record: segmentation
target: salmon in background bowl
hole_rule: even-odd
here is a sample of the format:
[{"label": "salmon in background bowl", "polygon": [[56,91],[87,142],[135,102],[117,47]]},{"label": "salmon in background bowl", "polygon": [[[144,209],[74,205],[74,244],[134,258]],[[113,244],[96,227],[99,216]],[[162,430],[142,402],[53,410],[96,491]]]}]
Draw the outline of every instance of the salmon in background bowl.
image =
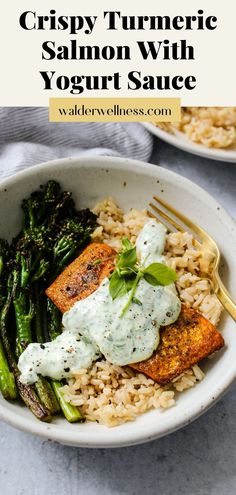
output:
[{"label": "salmon in background bowl", "polygon": [[[222,268],[222,276],[232,294],[236,293],[236,232],[235,223],[210,195],[190,181],[168,170],[149,164],[126,159],[102,157],[88,157],[81,159],[66,159],[50,162],[33,167],[6,180],[1,183],[0,210],[0,237],[10,240],[19,232],[22,224],[22,212],[20,206],[22,200],[50,180],[57,180],[63,189],[71,191],[78,209],[93,208],[105,198],[111,197],[120,208],[126,212],[132,209],[145,210],[153,195],[158,195],[184,213],[188,204],[188,216],[202,226],[217,242],[225,262]],[[50,423],[38,421],[20,401],[7,401],[1,396],[0,401],[0,419],[20,429],[65,444],[73,446],[101,448],[118,447],[143,443],[166,435],[186,425],[201,415],[223,395],[235,379],[236,373],[236,365],[234,353],[236,342],[235,324],[229,316],[223,313],[219,326],[225,342],[224,348],[210,359],[205,359],[200,365],[200,372],[196,369],[196,377],[191,379],[194,385],[182,392],[180,386],[175,389],[175,401],[168,407],[149,408],[147,412],[139,415],[132,421],[128,421],[111,428],[94,420],[71,424],[58,414]],[[131,370],[131,379],[137,375]],[[159,386],[155,385],[158,397]]]}]

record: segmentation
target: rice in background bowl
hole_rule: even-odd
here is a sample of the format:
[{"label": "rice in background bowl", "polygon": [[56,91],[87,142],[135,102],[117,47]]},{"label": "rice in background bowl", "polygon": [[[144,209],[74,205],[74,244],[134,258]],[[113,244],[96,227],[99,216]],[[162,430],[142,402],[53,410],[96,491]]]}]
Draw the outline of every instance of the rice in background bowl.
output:
[{"label": "rice in background bowl", "polygon": [[209,148],[223,149],[228,148],[234,149],[236,145],[236,107],[183,107],[181,110],[181,120],[177,123],[167,124],[159,123],[155,125],[168,132],[178,131],[185,134],[187,138],[196,143],[201,144]]}]

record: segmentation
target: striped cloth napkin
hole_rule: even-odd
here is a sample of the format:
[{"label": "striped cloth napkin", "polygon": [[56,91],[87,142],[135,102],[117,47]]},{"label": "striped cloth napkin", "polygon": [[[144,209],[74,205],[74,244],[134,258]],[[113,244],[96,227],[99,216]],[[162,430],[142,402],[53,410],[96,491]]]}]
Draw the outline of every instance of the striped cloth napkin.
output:
[{"label": "striped cloth napkin", "polygon": [[151,155],[153,142],[152,137],[140,123],[49,123],[48,118],[48,109],[44,108],[24,107],[1,107],[0,112],[0,178],[4,178],[30,166],[46,161],[70,156],[103,155],[118,156],[148,161]]}]

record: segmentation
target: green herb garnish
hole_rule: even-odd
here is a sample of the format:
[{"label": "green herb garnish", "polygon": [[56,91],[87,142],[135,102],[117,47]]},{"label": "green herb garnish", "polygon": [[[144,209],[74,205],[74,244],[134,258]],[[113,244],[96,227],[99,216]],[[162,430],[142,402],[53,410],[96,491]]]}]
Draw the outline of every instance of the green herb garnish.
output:
[{"label": "green herb garnish", "polygon": [[136,248],[126,237],[122,241],[123,248],[117,259],[116,268],[110,278],[109,291],[113,300],[126,294],[129,293],[129,298],[120,315],[122,318],[132,302],[139,305],[143,304],[135,296],[135,295],[139,281],[143,278],[150,284],[154,286],[160,285],[165,286],[171,284],[177,280],[176,272],[171,268],[162,263],[152,263],[148,266],[144,267],[138,262]]}]

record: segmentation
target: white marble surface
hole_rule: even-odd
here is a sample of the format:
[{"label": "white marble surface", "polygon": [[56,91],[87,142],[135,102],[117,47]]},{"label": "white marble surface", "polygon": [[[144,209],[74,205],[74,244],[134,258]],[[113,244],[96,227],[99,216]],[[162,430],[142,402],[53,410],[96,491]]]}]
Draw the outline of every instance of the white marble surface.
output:
[{"label": "white marble surface", "polygon": [[[161,440],[140,446],[114,450],[87,450],[65,447],[20,432],[0,422],[0,495],[111,495],[158,495],[235,495],[236,491],[236,385],[228,394],[212,409],[191,425]],[[154,151],[151,161],[173,170],[191,179],[209,191],[236,220],[236,164],[227,164],[210,161],[184,153],[156,140]]]}]

